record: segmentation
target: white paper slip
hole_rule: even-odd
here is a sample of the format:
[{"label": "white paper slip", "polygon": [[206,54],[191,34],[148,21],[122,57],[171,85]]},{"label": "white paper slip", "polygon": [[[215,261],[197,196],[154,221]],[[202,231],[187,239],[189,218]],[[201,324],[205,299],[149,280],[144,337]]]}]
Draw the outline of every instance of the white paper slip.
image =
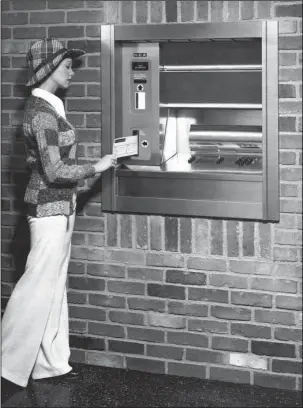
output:
[{"label": "white paper slip", "polygon": [[114,140],[113,149],[113,153],[117,158],[135,156],[133,155],[138,155],[138,135],[131,135],[133,136],[128,136],[120,138],[118,138]]}]

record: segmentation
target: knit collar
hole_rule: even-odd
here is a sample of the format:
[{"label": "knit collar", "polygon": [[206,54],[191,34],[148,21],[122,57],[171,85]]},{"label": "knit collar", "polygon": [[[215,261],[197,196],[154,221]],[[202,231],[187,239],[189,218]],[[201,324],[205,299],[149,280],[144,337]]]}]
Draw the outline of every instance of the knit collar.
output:
[{"label": "knit collar", "polygon": [[66,119],[65,111],[64,106],[62,100],[55,95],[43,89],[39,88],[34,88],[32,91],[32,95],[36,97],[39,97],[45,100],[53,106],[53,107],[59,115]]}]

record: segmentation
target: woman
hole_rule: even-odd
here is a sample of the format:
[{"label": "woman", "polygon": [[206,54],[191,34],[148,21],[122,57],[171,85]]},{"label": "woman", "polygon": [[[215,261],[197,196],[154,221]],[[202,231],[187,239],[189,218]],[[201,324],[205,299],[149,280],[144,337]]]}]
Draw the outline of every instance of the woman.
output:
[{"label": "woman", "polygon": [[63,103],[55,94],[60,89],[67,89],[73,75],[72,64],[73,59],[83,55],[84,51],[76,49],[66,49],[57,39],[49,38],[34,43],[30,48],[27,55],[28,64],[32,71],[31,77],[26,86],[34,87],[25,107],[23,128],[27,151],[27,163],[32,172],[25,194],[25,201],[28,205],[28,217],[31,239],[31,248],[27,260],[25,271],[15,287],[7,305],[2,322],[2,377],[25,388],[31,375],[34,380],[64,375],[64,378],[74,378],[78,375],[68,363],[70,357],[66,282],[71,246],[71,238],[75,220],[76,194],[77,183],[81,180],[101,173],[117,163],[114,156],[108,154],[94,164],[77,165],[75,161],[76,151],[75,130],[66,119]]}]

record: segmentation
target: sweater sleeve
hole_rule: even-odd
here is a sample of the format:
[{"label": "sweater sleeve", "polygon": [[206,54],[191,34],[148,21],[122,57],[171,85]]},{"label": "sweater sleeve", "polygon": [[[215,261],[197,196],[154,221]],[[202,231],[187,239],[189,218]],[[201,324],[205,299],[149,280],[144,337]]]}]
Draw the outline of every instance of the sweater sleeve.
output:
[{"label": "sweater sleeve", "polygon": [[32,130],[37,143],[43,171],[48,182],[51,183],[64,183],[69,182],[74,183],[84,178],[95,176],[95,170],[92,164],[79,165],[73,164],[69,164],[67,160],[62,160],[61,158],[58,137],[58,123],[56,118],[51,114],[43,112],[38,112],[32,120]]}]

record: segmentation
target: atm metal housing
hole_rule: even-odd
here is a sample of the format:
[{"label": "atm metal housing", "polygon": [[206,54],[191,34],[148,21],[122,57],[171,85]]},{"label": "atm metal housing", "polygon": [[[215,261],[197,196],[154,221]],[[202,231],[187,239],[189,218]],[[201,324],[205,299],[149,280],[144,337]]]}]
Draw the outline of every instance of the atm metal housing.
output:
[{"label": "atm metal housing", "polygon": [[[102,174],[102,210],[112,212],[185,216],[268,221],[279,221],[278,100],[278,24],[274,21],[255,21],[257,22],[124,25],[102,25],[101,30],[102,151],[102,155],[112,153],[113,142],[115,138],[127,136],[140,129],[139,144],[139,156],[124,160],[122,165]],[[137,87],[141,80],[139,69],[146,70],[142,75],[143,87]],[[136,88],[147,91],[144,95],[136,95]],[[174,140],[174,131],[179,134]]]}]

